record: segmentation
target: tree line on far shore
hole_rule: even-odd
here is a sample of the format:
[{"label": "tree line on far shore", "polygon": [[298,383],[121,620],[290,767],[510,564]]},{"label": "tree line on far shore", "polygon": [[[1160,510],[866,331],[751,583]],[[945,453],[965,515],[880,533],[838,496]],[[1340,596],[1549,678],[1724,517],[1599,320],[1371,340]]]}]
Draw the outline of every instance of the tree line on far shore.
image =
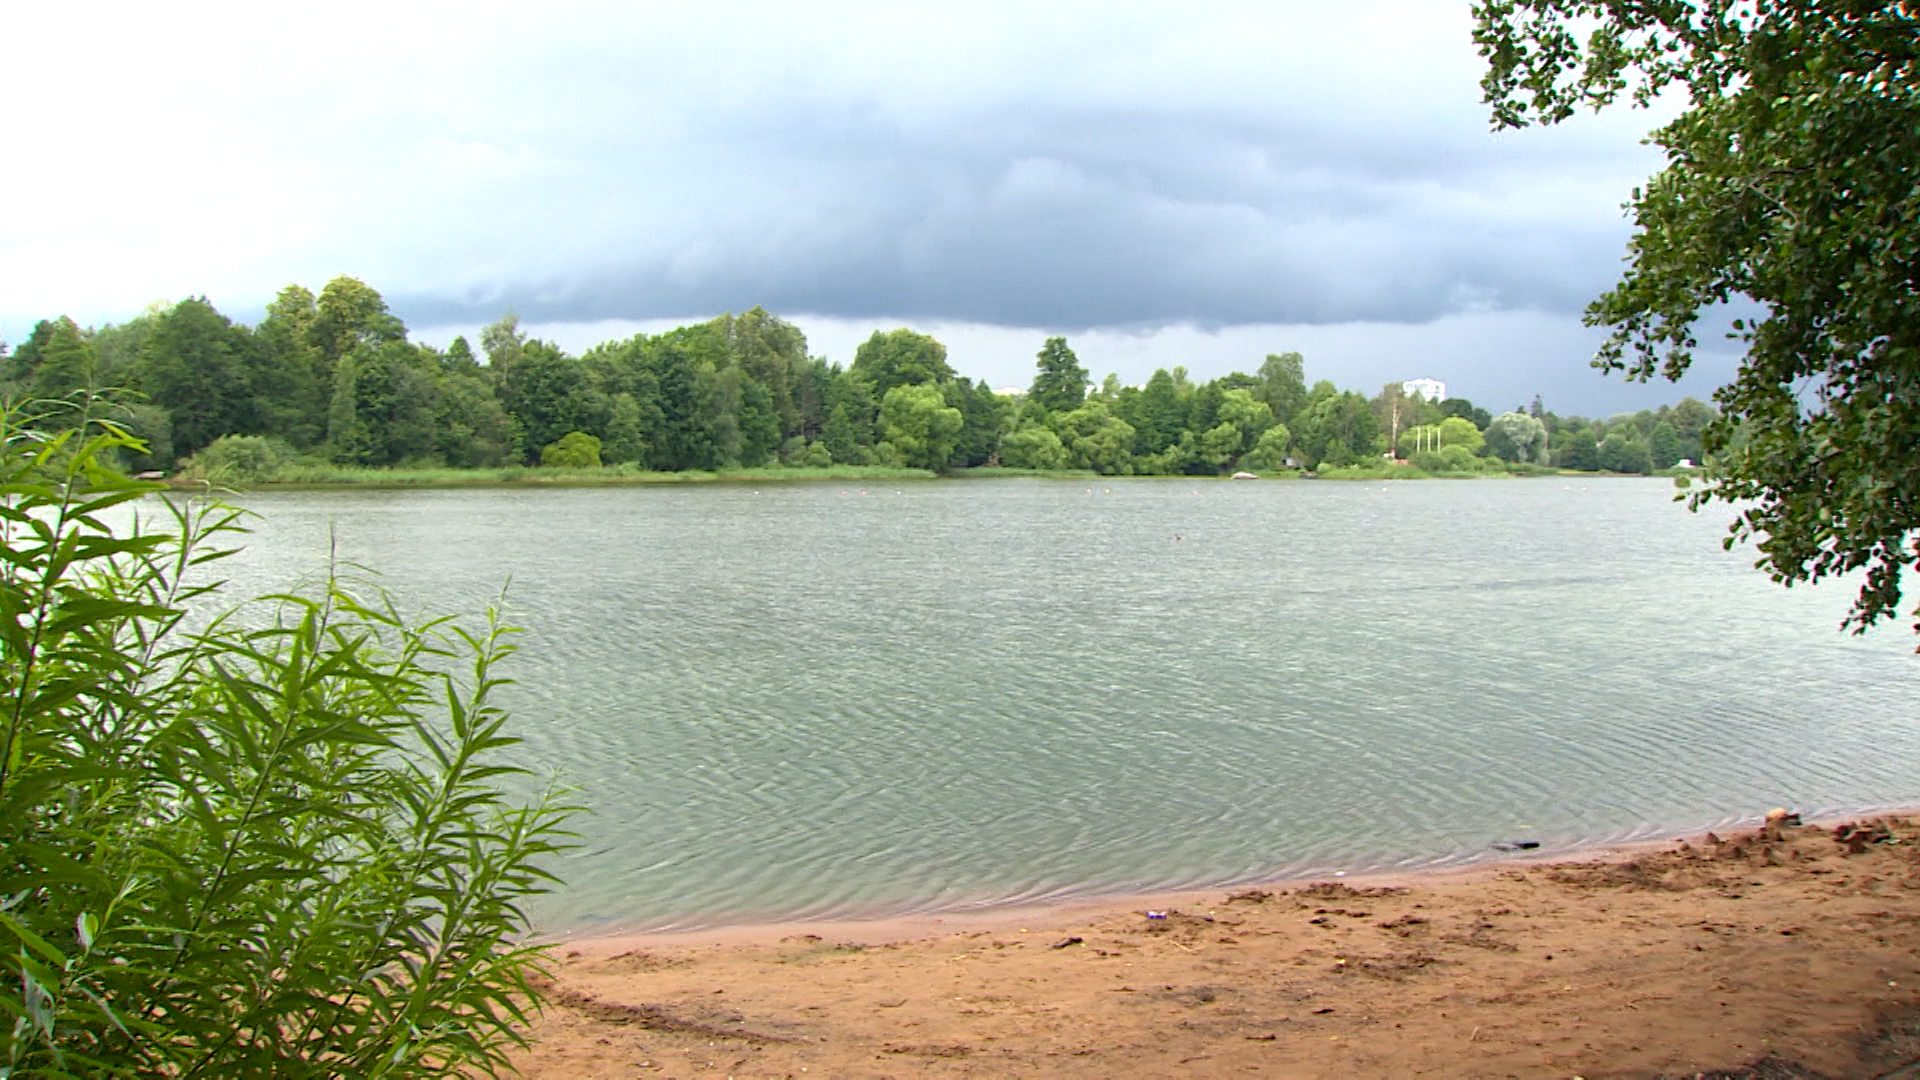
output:
[{"label": "tree line on far shore", "polygon": [[1540,404],[1495,416],[1462,398],[1430,403],[1392,383],[1373,396],[1306,379],[1300,353],[1270,354],[1257,369],[1196,384],[1182,367],[1158,370],[1143,386],[1124,386],[1114,374],[1095,384],[1063,337],[1045,340],[1030,388],[1007,395],[955,372],[940,341],[906,328],[872,334],[845,367],[809,353],[800,329],[760,308],[661,333],[605,342],[575,356],[523,332],[512,314],[482,330],[478,351],[462,336],[443,350],[413,341],[375,289],[343,275],[315,294],[299,284],[283,288],[256,326],[234,322],[201,297],[151,310],[125,323],[84,329],[66,317],[41,321],[17,348],[0,345],[0,395],[44,402],[42,424],[57,428],[83,413],[117,421],[147,447],[129,467],[164,471],[220,464],[261,480],[292,464],[362,467],[620,466],[655,471],[847,465],[940,469],[988,466],[1126,474],[1209,474],[1378,466],[1395,456],[1426,472],[1457,473],[1556,467],[1643,473],[1701,457],[1700,435],[1715,412],[1697,400],[1607,420],[1556,416]]}]

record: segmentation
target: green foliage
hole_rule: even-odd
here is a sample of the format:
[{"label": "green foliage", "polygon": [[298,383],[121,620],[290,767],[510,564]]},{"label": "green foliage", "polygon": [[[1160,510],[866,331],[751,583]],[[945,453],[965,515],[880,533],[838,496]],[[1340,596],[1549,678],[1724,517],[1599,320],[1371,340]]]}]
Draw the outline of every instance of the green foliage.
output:
[{"label": "green foliage", "polygon": [[1789,583],[1865,571],[1848,623],[1859,630],[1899,611],[1902,571],[1920,559],[1920,477],[1911,460],[1920,436],[1920,189],[1913,181],[1920,157],[1920,15],[1911,3],[1800,2],[1657,4],[1620,0],[1489,0],[1477,6],[1476,38],[1490,66],[1482,86],[1497,125],[1561,122],[1582,105],[1602,108],[1625,94],[1642,105],[1670,87],[1685,87],[1689,108],[1652,135],[1668,163],[1630,202],[1636,226],[1621,282],[1588,307],[1587,322],[1612,330],[1595,363],[1637,379],[1680,376],[1691,363],[1701,312],[1732,301],[1756,307],[1760,317],[1733,323],[1746,352],[1734,380],[1714,395],[1724,414],[1704,429],[1704,449],[1717,482],[1693,489],[1692,506],[1720,500],[1740,508],[1729,542],[1752,539],[1774,579]]},{"label": "green foliage", "polygon": [[1284,425],[1275,424],[1261,433],[1254,446],[1241,459],[1240,464],[1243,468],[1262,473],[1279,471],[1285,468],[1285,462],[1292,436]]},{"label": "green foliage", "polygon": [[542,468],[589,469],[598,468],[602,466],[600,440],[591,434],[575,431],[567,434],[541,450],[541,464]]},{"label": "green foliage", "polygon": [[217,485],[274,481],[294,459],[294,449],[282,440],[270,437],[229,435],[219,438],[184,464],[181,473],[184,478],[209,482]]},{"label": "green foliage", "polygon": [[1259,386],[1255,393],[1269,408],[1280,423],[1289,423],[1306,403],[1308,392],[1304,374],[1304,359],[1298,351],[1267,355],[1259,370]]},{"label": "green foliage", "polygon": [[1037,373],[1029,392],[1029,399],[1048,412],[1066,412],[1079,407],[1085,400],[1090,380],[1089,373],[1080,363],[1064,337],[1052,337],[1047,339],[1037,356]]},{"label": "green foliage", "polygon": [[1480,470],[1486,460],[1478,457],[1473,451],[1462,445],[1445,445],[1439,453],[1446,466],[1445,471],[1454,472],[1467,472]]},{"label": "green foliage", "polygon": [[815,469],[824,469],[834,464],[831,453],[823,442],[813,441],[806,444],[802,451],[794,457],[791,463],[797,467]]},{"label": "green foliage", "polygon": [[1670,468],[1685,455],[1680,438],[1671,424],[1665,421],[1659,421],[1648,435],[1647,444],[1651,453],[1652,465],[1657,469]]},{"label": "green foliage", "polygon": [[1380,434],[1377,418],[1367,399],[1359,393],[1337,390],[1331,382],[1323,381],[1315,385],[1295,424],[1295,444],[1310,467],[1324,463],[1336,466],[1351,465],[1373,458],[1373,442]]},{"label": "green foliage", "polygon": [[1018,429],[1004,438],[1000,448],[1000,464],[1008,468],[1032,470],[1061,470],[1069,467],[1069,458],[1065,447],[1057,433],[1045,426],[1033,425]]},{"label": "green foliage", "polygon": [[866,383],[873,398],[882,401],[895,387],[943,383],[955,379],[955,372],[948,363],[946,346],[930,336],[902,328],[882,333],[876,330],[868,340],[859,346],[849,370],[850,374]]},{"label": "green foliage", "polygon": [[1654,463],[1648,444],[1627,431],[1616,431],[1609,434],[1597,446],[1596,459],[1600,468],[1609,472],[1647,474],[1654,470]]},{"label": "green foliage", "polygon": [[637,399],[631,393],[620,393],[614,397],[603,450],[604,459],[610,463],[636,463],[645,461],[647,449],[645,437],[645,418]]},{"label": "green foliage", "polygon": [[1563,468],[1585,471],[1595,471],[1601,468],[1597,441],[1591,430],[1579,430],[1563,438],[1553,452],[1556,464]]},{"label": "green foliage", "polygon": [[520,903],[552,882],[539,863],[560,849],[565,811],[548,801],[527,808],[508,804],[495,785],[517,770],[494,760],[516,743],[494,698],[510,632],[494,622],[470,631],[444,620],[416,626],[331,584],[312,594],[270,597],[262,611],[189,628],[186,612],[213,599],[203,566],[223,553],[207,546],[235,527],[235,510],[149,501],[156,518],[119,532],[105,523],[157,487],[128,481],[102,464],[127,441],[119,433],[38,435],[0,416],[0,693],[0,1074],[16,1076],[158,1076],[419,1077],[501,1072],[530,1002],[541,948],[526,945]]},{"label": "green foliage", "polygon": [[956,441],[954,463],[965,468],[983,465],[992,459],[999,449],[1003,434],[1013,414],[1012,402],[994,393],[985,383],[975,384],[964,377],[944,385],[943,392],[949,406],[960,409],[963,415],[963,428]]},{"label": "green foliage", "polygon": [[[405,339],[405,326],[390,313],[382,295],[358,279],[343,275],[328,282],[316,301],[309,327],[310,341],[327,363],[337,363],[340,358],[365,345],[377,345]],[[283,291],[282,299],[298,304],[299,296],[288,297]]]},{"label": "green foliage", "polygon": [[[530,480],[545,448],[576,432],[600,439],[601,460],[627,477],[662,472],[737,475],[775,462],[800,468],[960,469],[999,463],[1027,470],[1210,475],[1239,468],[1278,471],[1292,454],[1314,466],[1369,465],[1386,449],[1379,418],[1404,421],[1399,452],[1483,445],[1471,403],[1456,399],[1439,406],[1398,394],[1398,383],[1373,402],[1324,381],[1307,390],[1299,353],[1270,354],[1256,376],[1234,371],[1196,386],[1184,368],[1156,371],[1144,387],[1123,386],[1114,374],[1089,394],[1086,373],[1063,339],[1047,340],[1034,393],[1008,397],[953,373],[940,342],[905,329],[873,335],[849,370],[807,354],[799,329],[760,308],[657,334],[601,343],[576,356],[527,335],[511,312],[481,332],[484,365],[464,338],[442,350],[409,341],[376,292],[352,278],[338,278],[319,299],[298,284],[281,291],[256,329],[232,323],[200,298],[154,309],[123,326],[87,330],[63,319],[42,321],[10,357],[0,350],[0,388],[30,397],[36,378],[62,404],[36,422],[48,431],[92,415],[114,418],[146,444],[146,452],[122,451],[132,468],[169,470],[177,457],[228,437],[269,437],[302,456],[298,464],[224,469],[236,483],[450,483],[452,469],[488,470],[477,482]],[[1713,411],[1690,398],[1674,408],[1601,422],[1542,414],[1545,422],[1596,433],[1628,423],[1648,442],[1661,423],[1670,426],[1681,456],[1695,457]],[[960,418],[959,431],[925,393],[896,403],[890,426],[875,395],[878,388],[923,387]],[[540,472],[538,482],[606,481],[594,467]],[[208,475],[224,456],[199,460],[191,474]]]},{"label": "green foliage", "polygon": [[1492,416],[1487,410],[1476,407],[1471,401],[1461,398],[1450,398],[1440,403],[1441,412],[1445,417],[1463,419],[1473,424],[1477,431],[1484,431],[1491,422]]},{"label": "green foliage", "polygon": [[73,320],[63,317],[51,323],[50,331],[37,350],[37,357],[31,375],[32,392],[37,397],[45,399],[62,398],[75,388],[95,388],[95,353]]},{"label": "green foliage", "polygon": [[1507,462],[1540,462],[1547,444],[1547,430],[1541,421],[1524,413],[1508,412],[1495,417],[1484,433],[1485,445],[1492,454]]},{"label": "green foliage", "polygon": [[1112,415],[1102,402],[1088,401],[1073,411],[1049,415],[1048,422],[1066,449],[1069,469],[1088,469],[1105,474],[1123,474],[1131,471],[1131,450],[1136,434],[1126,422]]},{"label": "green foliage", "polygon": [[896,386],[885,394],[881,408],[881,422],[887,446],[900,457],[900,464],[913,468],[937,469],[945,467],[949,460],[956,440],[964,425],[964,418],[960,410],[948,407],[938,387],[925,384],[905,384]]}]

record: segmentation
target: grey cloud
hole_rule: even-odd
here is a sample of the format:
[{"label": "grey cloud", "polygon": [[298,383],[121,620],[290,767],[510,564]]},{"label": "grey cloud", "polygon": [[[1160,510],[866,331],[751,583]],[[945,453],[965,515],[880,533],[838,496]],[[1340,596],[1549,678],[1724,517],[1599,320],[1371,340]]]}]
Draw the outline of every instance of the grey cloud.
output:
[{"label": "grey cloud", "polygon": [[[420,317],[443,322],[510,299],[527,317],[558,320],[637,318],[764,305],[780,311],[854,317],[887,314],[1020,325],[1105,326],[1169,323],[1420,321],[1475,307],[1574,311],[1607,283],[1626,234],[1612,200],[1581,210],[1537,205],[1568,186],[1563,163],[1515,140],[1493,141],[1466,115],[1452,126],[1421,130],[1369,129],[1363,116],[1302,117],[1209,111],[1031,107],[951,116],[943,129],[904,124],[881,108],[804,102],[774,109],[699,117],[700,142],[671,150],[679,178],[663,186],[638,156],[606,171],[594,196],[611,226],[592,264],[539,278],[504,278],[458,296],[419,294],[399,298]],[[1606,171],[1629,175],[1616,151]],[[1574,138],[1571,156],[1591,152]]]}]

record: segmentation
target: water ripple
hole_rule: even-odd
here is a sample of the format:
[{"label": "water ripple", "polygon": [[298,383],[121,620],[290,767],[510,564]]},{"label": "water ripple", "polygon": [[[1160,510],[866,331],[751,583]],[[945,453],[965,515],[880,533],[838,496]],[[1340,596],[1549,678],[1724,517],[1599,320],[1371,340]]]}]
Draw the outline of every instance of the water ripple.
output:
[{"label": "water ripple", "polygon": [[527,631],[510,694],[529,766],[559,772],[591,807],[582,849],[559,868],[570,884],[537,910],[551,927],[639,928],[955,909],[995,903],[1252,881],[1284,874],[1411,868],[1483,859],[1496,839],[1533,838],[1550,851],[1728,825],[1782,804],[1829,812],[1915,802],[1920,678],[1903,634],[1837,635],[1847,588],[1780,590],[1718,544],[1721,522],[1686,514],[1663,482],[1471,482],[1378,486],[1137,480],[1100,486],[1042,481],[919,484],[857,496],[830,485],[526,491],[288,493],[248,497],[262,521],[250,550],[221,566],[245,592],[268,592],[323,567],[330,525],[348,558],[379,570],[406,610],[477,609],[512,577],[511,614]]}]

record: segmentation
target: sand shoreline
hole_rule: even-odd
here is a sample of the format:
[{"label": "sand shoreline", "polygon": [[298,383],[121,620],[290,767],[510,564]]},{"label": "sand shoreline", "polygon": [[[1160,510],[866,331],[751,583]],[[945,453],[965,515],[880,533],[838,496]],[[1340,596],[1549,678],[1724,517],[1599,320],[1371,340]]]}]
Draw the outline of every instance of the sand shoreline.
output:
[{"label": "sand shoreline", "polygon": [[[1022,926],[1050,928],[1117,910],[1177,907],[1220,892],[1252,889],[1281,890],[1325,880],[1372,886],[1412,886],[1474,880],[1512,868],[1592,859],[1622,860],[1671,846],[1674,842],[1716,829],[1727,834],[1760,827],[1764,812],[1747,817],[1650,833],[1633,839],[1568,844],[1514,852],[1490,851],[1483,856],[1452,863],[1349,871],[1301,872],[1178,889],[1101,892],[1035,901],[990,901],[928,911],[892,911],[885,908],[833,917],[755,920],[647,930],[576,928],[537,937],[573,949],[612,950],[766,943],[797,934],[856,939],[869,944],[884,944],[951,933]],[[1806,815],[1803,819],[1808,826],[1831,827],[1845,821],[1881,816],[1920,817],[1920,803],[1890,805]]]},{"label": "sand shoreline", "polygon": [[561,944],[545,1010],[515,1065],[537,1080],[595,1077],[1215,1077],[1530,1076],[1805,1080],[1920,1076],[1920,823],[1902,815],[1859,833],[1809,823],[1773,837],[1751,828],[1586,852],[1506,859],[1437,873],[1383,874],[981,914],[992,924],[917,921],[789,924],[688,934],[599,937]]}]

